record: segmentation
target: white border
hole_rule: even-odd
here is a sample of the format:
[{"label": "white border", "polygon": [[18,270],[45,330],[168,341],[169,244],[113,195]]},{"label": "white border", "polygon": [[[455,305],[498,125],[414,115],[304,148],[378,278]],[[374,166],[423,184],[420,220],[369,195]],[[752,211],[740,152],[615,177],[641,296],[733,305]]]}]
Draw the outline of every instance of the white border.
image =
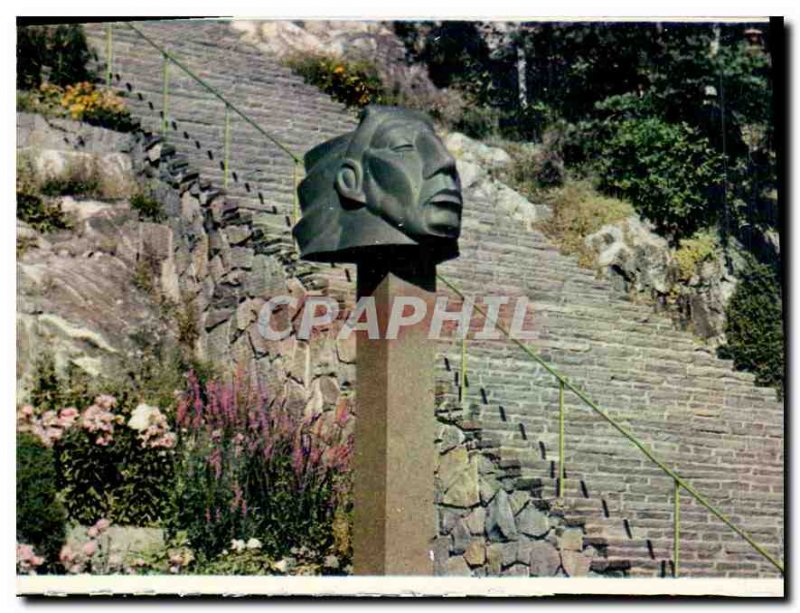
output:
[{"label": "white border", "polygon": [[[419,594],[419,586],[435,588],[438,593],[450,595],[496,595],[597,594],[634,595],[663,594],[753,596],[779,596],[785,594],[782,580],[626,579],[474,579],[259,577],[15,577],[11,527],[15,513],[13,496],[6,495],[0,509],[3,524],[0,559],[3,610],[22,610],[23,599],[14,599],[12,594],[38,592],[43,588],[56,593],[84,593],[82,584],[111,593],[120,593],[129,586],[150,594],[196,593],[201,594],[312,594],[394,593],[399,586]],[[506,19],[539,13],[534,19],[578,20],[580,15],[623,21],[643,12],[669,20],[722,19],[722,14],[734,20],[755,19],[746,15],[786,15],[791,32],[788,60],[793,79],[798,77],[797,0],[754,1],[750,0],[681,0],[647,5],[629,0],[608,0],[601,2],[563,0],[554,4],[532,3],[528,0],[463,0],[432,3],[428,0],[341,0],[335,3],[318,0],[294,0],[290,3],[232,0],[222,3],[205,0],[174,0],[170,3],[109,4],[106,0],[63,2],[29,0],[22,4],[5,3],[6,10],[31,16],[60,14],[107,15],[153,15],[157,13],[207,15],[259,15],[261,19],[298,18],[344,19],[441,18]],[[0,389],[7,400],[14,397],[15,295],[13,206],[5,206],[0,231],[4,253],[0,267],[4,290],[0,306],[0,345],[3,369],[0,373]],[[14,176],[15,150],[14,92],[9,87],[2,99],[6,147],[3,151],[2,182],[9,190]],[[3,484],[14,487],[14,439],[12,409],[8,406],[6,427],[0,430]],[[4,18],[2,68],[7,84],[14,75],[14,26],[12,18]],[[786,175],[789,182],[800,172],[800,159],[795,151]],[[785,549],[789,570],[800,555],[789,543]],[[800,214],[795,213],[786,232],[793,235],[800,231]],[[784,262],[792,272],[800,262],[797,249],[790,260]],[[800,381],[800,367],[795,359],[789,380]],[[796,415],[791,432],[785,434],[791,441],[799,423]],[[793,284],[793,305],[798,305],[798,288]],[[563,16],[540,15],[550,9]],[[800,129],[795,118],[792,137]],[[571,610],[576,606],[563,603],[558,606]],[[793,338],[787,338],[787,348],[793,345]]]},{"label": "white border", "polygon": [[407,577],[229,576],[98,576],[84,575],[65,577],[40,575],[17,577],[17,593],[21,595],[44,594],[51,596],[63,596],[74,594],[105,596],[125,594],[141,596],[173,595],[190,596],[212,595],[219,596],[356,596],[396,595],[405,597],[422,596],[466,597],[471,596],[502,597],[514,596],[541,597],[557,595],[582,595],[597,594],[622,596],[639,595],[662,595],[750,597],[783,597],[785,582],[781,579],[657,579],[635,578],[612,579],[604,578],[515,578]]}]

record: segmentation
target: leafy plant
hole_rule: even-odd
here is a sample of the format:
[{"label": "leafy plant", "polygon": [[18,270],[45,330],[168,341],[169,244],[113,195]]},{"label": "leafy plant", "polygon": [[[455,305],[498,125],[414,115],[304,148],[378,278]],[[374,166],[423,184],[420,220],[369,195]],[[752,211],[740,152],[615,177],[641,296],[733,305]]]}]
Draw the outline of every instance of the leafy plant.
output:
[{"label": "leafy plant", "polygon": [[680,280],[685,281],[689,281],[696,272],[699,264],[715,257],[719,249],[717,238],[715,234],[707,231],[700,232],[689,238],[681,240],[678,249],[675,250],[674,257],[678,267],[678,275]]},{"label": "leafy plant", "polygon": [[28,224],[36,230],[42,232],[49,232],[71,228],[71,222],[58,203],[41,197],[30,159],[26,155],[20,154],[17,159],[16,196],[17,205],[16,214],[17,218]]},{"label": "leafy plant", "polygon": [[68,110],[69,116],[73,119],[122,132],[127,132],[135,129],[136,125],[132,118],[121,97],[109,90],[96,88],[93,84],[84,80],[73,85],[67,85],[61,98],[61,105]]},{"label": "leafy plant", "polygon": [[92,80],[95,75],[88,67],[90,53],[82,26],[78,24],[64,24],[53,26],[17,26],[17,89],[35,89],[45,80],[56,85],[65,85],[76,82]]},{"label": "leafy plant", "polygon": [[464,110],[461,116],[455,124],[454,128],[472,138],[479,139],[486,139],[496,134],[498,130],[500,115],[498,111],[489,107],[476,105],[469,105]]},{"label": "leafy plant", "polygon": [[156,222],[160,222],[166,219],[166,215],[162,204],[147,191],[139,191],[132,196],[130,200],[131,208],[138,212],[140,219]]},{"label": "leafy plant", "polygon": [[17,93],[17,110],[22,111],[34,112],[49,116],[63,117],[122,132],[129,132],[135,129],[138,124],[131,116],[122,97],[113,91],[99,87],[88,81],[83,81],[64,87],[50,83],[44,83],[36,89]]},{"label": "leafy plant", "polygon": [[262,544],[264,553],[276,557],[287,555],[292,547],[305,546],[322,557],[342,541],[334,536],[334,521],[338,516],[337,509],[349,506],[349,485],[348,468],[352,441],[347,433],[351,419],[346,404],[340,404],[336,412],[305,419],[294,417],[269,400],[259,388],[239,375],[229,382],[209,381],[203,387],[194,378],[178,409],[181,457],[175,507],[177,514],[173,530],[186,530],[191,544],[201,560],[212,561],[236,539],[257,538]]},{"label": "leafy plant", "polygon": [[651,116],[645,119],[607,119],[592,126],[592,150],[588,156],[598,177],[601,190],[609,194],[629,200],[643,216],[652,221],[661,232],[675,239],[691,235],[699,228],[713,225],[719,213],[719,196],[721,188],[721,159],[710,147],[708,141],[687,124],[672,124]]},{"label": "leafy plant", "polygon": [[[145,400],[169,408],[176,390],[182,387],[183,381],[177,370],[184,366],[156,354],[153,358],[141,360],[120,379],[110,381],[105,378],[91,380],[73,367],[63,374],[58,373],[51,357],[45,356],[38,359],[29,396],[33,407],[27,429],[39,434],[54,450],[59,486],[64,493],[66,507],[71,518],[88,524],[104,517],[122,524],[154,525],[170,512],[170,494],[174,465],[174,441],[156,437],[152,440],[131,425],[131,418]],[[170,412],[168,408],[163,413],[150,411],[150,434],[168,434],[170,427],[166,417]],[[65,411],[76,416],[65,425],[61,423]],[[116,395],[102,394],[97,390],[113,390]]]},{"label": "leafy plant", "polygon": [[783,389],[785,357],[783,325],[782,294],[776,274],[769,266],[759,263],[752,257],[748,257],[746,268],[740,275],[740,279],[726,309],[727,322],[725,331],[727,343],[718,350],[720,357],[734,360],[735,369],[752,371],[758,384],[776,386],[781,394]]},{"label": "leafy plant", "polygon": [[365,61],[349,61],[330,55],[306,55],[290,58],[287,63],[293,71],[303,77],[306,82],[316,86],[337,101],[349,107],[363,107],[369,104],[385,103],[386,97],[380,78],[374,65]]},{"label": "leafy plant", "polygon": [[17,218],[25,222],[38,231],[47,233],[70,228],[72,224],[58,203],[43,198],[35,194],[17,191]]},{"label": "leafy plant", "polygon": [[117,405],[115,397],[102,395],[81,411],[74,427],[70,427],[54,441],[60,485],[63,490],[70,517],[84,524],[94,523],[103,517],[121,524],[154,525],[167,513],[173,470],[173,451],[175,440],[165,416],[157,408],[141,404],[131,411]]},{"label": "leafy plant", "polygon": [[17,538],[18,542],[30,543],[46,560],[46,566],[52,566],[64,541],[66,532],[65,527],[67,516],[58,496],[57,478],[53,453],[34,434],[27,432],[19,432],[17,436],[16,463],[16,480]]}]

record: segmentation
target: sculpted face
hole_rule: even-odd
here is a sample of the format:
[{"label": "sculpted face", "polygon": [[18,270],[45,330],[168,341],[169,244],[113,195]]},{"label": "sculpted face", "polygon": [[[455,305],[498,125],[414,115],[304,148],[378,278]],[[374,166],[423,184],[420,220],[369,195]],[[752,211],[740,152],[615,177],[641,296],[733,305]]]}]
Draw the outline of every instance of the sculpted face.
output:
[{"label": "sculpted face", "polygon": [[424,114],[402,108],[377,106],[366,108],[356,130],[320,144],[305,154],[306,176],[297,189],[303,217],[293,230],[301,250],[301,257],[318,261],[356,262],[373,259],[378,250],[381,258],[402,248],[405,255],[439,263],[457,256],[463,203],[455,161],[436,134],[430,121]]},{"label": "sculpted face", "polygon": [[376,131],[362,158],[364,195],[367,207],[375,214],[384,218],[406,234],[415,237],[438,237],[457,238],[459,234],[462,208],[460,185],[454,160],[430,126],[426,122],[391,119],[382,124]]}]

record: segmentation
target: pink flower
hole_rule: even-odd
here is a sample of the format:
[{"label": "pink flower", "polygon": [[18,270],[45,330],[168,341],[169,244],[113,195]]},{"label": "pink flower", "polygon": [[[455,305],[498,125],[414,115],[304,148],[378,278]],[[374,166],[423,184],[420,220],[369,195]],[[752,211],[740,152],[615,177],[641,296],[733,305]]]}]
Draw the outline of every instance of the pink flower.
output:
[{"label": "pink flower", "polygon": [[93,527],[101,534],[104,533],[110,526],[111,524],[109,520],[105,518],[100,518]]},{"label": "pink flower", "polygon": [[63,409],[59,412],[58,421],[59,426],[64,430],[68,429],[74,425],[77,420],[79,416],[79,412],[73,407],[70,407]]},{"label": "pink flower", "polygon": [[93,526],[87,529],[87,535],[91,538],[95,538],[98,536],[98,532],[97,528]]},{"label": "pink flower", "polygon": [[35,555],[32,546],[25,544],[17,544],[17,556],[19,559],[28,560],[32,558]]},{"label": "pink flower", "polygon": [[61,549],[59,555],[59,559],[65,566],[75,560],[75,555],[76,555],[69,545],[64,545]]},{"label": "pink flower", "polygon": [[33,575],[36,574],[36,568],[42,565],[45,561],[43,557],[36,555],[36,554],[32,546],[18,543],[16,548],[17,568],[18,573],[24,573]]},{"label": "pink flower", "polygon": [[97,544],[95,540],[90,540],[85,543],[82,548],[83,553],[88,557],[92,557],[97,551]]}]

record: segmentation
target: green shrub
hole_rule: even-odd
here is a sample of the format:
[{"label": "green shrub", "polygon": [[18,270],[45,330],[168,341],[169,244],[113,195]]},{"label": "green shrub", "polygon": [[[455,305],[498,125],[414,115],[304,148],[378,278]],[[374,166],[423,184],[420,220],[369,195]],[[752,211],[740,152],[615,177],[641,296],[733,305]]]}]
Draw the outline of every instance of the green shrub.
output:
[{"label": "green shrub", "polygon": [[137,211],[141,219],[157,222],[165,221],[166,217],[162,204],[148,192],[144,191],[140,191],[132,196],[130,200],[131,208]]},{"label": "green shrub", "polygon": [[321,558],[334,552],[343,559],[349,557],[348,540],[341,536],[341,518],[346,517],[349,504],[349,460],[351,452],[351,436],[343,434],[351,420],[346,403],[318,417],[299,420],[267,400],[262,391],[239,376],[228,382],[210,381],[203,386],[193,378],[187,393],[179,404],[177,420],[180,434],[181,464],[176,494],[174,531],[186,530],[191,545],[202,562],[214,560],[237,539],[256,538],[261,542],[264,554],[278,559],[289,554],[292,547],[305,547]]},{"label": "green shrub", "polygon": [[131,412],[113,412],[113,418],[120,418],[108,443],[86,428],[72,428],[55,447],[58,459],[59,475],[70,517],[83,524],[91,524],[102,518],[108,518],[114,523],[123,525],[154,526],[171,511],[169,504],[174,472],[174,453],[170,447],[151,448],[143,446],[137,432],[126,426]]},{"label": "green shrub", "polygon": [[123,100],[119,95],[108,89],[95,87],[94,83],[83,81],[66,86],[61,95],[60,104],[67,109],[71,118],[91,124],[121,132],[129,132],[136,128],[137,124],[132,118]]},{"label": "green shrub", "polygon": [[57,202],[52,202],[34,194],[17,191],[17,218],[26,223],[39,232],[52,232],[70,228],[72,225],[68,217]]},{"label": "green shrub", "polygon": [[563,254],[578,254],[580,265],[589,266],[595,254],[585,245],[585,238],[607,224],[625,219],[634,213],[632,206],[626,202],[598,194],[587,181],[572,181],[565,182],[563,187],[550,190],[546,193],[546,199],[552,208],[552,216],[539,224],[541,230],[556,241]]},{"label": "green shrub", "polygon": [[726,344],[719,349],[720,357],[734,360],[735,368],[755,373],[756,384],[776,386],[782,394],[784,378],[784,346],[782,296],[781,288],[775,272],[768,266],[757,262],[752,256],[748,256],[746,269],[740,275],[739,282],[727,307]]},{"label": "green shrub", "polygon": [[461,117],[456,123],[454,127],[456,130],[463,133],[471,138],[482,140],[486,139],[498,133],[500,116],[498,111],[489,107],[477,105],[469,105],[464,110]]},{"label": "green shrub", "polygon": [[335,100],[344,104],[349,108],[354,107],[360,108],[370,104],[380,104],[388,102],[382,84],[374,65],[365,61],[350,61],[331,55],[301,55],[287,60],[287,64],[296,73],[303,77],[306,82],[315,86],[329,95]]},{"label": "green shrub", "polygon": [[630,201],[639,213],[654,223],[660,232],[676,240],[692,234],[700,228],[713,225],[719,211],[718,203],[722,177],[720,156],[713,151],[707,140],[687,124],[668,123],[658,118],[621,118],[615,114],[609,118],[583,126],[589,134],[581,136],[582,157],[586,159],[598,177],[600,189],[606,193]]},{"label": "green shrub", "polygon": [[121,132],[129,132],[137,128],[138,124],[132,117],[121,95],[103,87],[97,87],[91,82],[83,81],[63,87],[45,82],[36,89],[17,92],[17,110],[37,113],[52,117],[69,118],[75,120]]},{"label": "green shrub", "polygon": [[16,463],[16,502],[17,516],[16,531],[17,541],[33,545],[36,551],[46,558],[46,566],[51,568],[58,557],[59,551],[65,539],[65,527],[67,516],[58,496],[57,479],[53,452],[31,433],[19,432],[17,436]]},{"label": "green shrub", "polygon": [[65,85],[76,82],[94,80],[95,74],[87,67],[90,57],[90,53],[82,26],[78,24],[64,24],[53,26],[17,26],[17,89],[35,89],[44,81],[45,75],[48,82],[58,85]]},{"label": "green shrub", "polygon": [[31,162],[28,156],[20,154],[17,159],[16,196],[17,207],[15,216],[40,232],[48,232],[71,228],[70,221],[58,203],[41,197],[39,193],[39,187],[36,182]]},{"label": "green shrub", "polygon": [[535,142],[541,142],[547,127],[557,119],[553,110],[546,104],[540,101],[535,101],[522,108],[507,113],[501,124],[501,133],[506,137],[512,140]]},{"label": "green shrub", "polygon": [[[152,349],[112,381],[106,378],[90,379],[75,367],[68,368],[65,374],[58,373],[51,357],[45,356],[37,361],[29,398],[37,410],[37,419],[42,419],[47,412],[57,412],[66,407],[77,407],[82,415],[76,426],[66,429],[53,442],[59,485],[65,496],[65,504],[71,518],[84,523],[92,523],[102,517],[121,524],[154,525],[170,513],[171,490],[174,473],[174,448],[143,441],[141,433],[128,425],[132,414],[141,403],[156,404],[165,409],[163,414],[169,417],[176,392],[183,387],[183,378],[180,369],[186,367],[181,360]],[[110,435],[101,437],[91,424],[96,422],[99,415],[108,421],[111,431]],[[101,390],[112,391],[114,395],[102,394]],[[88,412],[90,419],[84,424]]]},{"label": "green shrub", "polygon": [[500,178],[531,201],[543,197],[540,190],[561,186],[565,178],[565,171],[562,153],[563,128],[556,124],[545,132],[542,143],[538,145],[508,141],[501,141],[496,143],[508,152],[511,158],[511,164],[500,173]]},{"label": "green shrub", "polygon": [[699,264],[705,261],[713,259],[719,251],[719,245],[715,234],[707,231],[697,233],[690,238],[682,239],[674,253],[674,257],[678,266],[678,271],[679,279],[683,281],[689,281],[696,272]]}]

